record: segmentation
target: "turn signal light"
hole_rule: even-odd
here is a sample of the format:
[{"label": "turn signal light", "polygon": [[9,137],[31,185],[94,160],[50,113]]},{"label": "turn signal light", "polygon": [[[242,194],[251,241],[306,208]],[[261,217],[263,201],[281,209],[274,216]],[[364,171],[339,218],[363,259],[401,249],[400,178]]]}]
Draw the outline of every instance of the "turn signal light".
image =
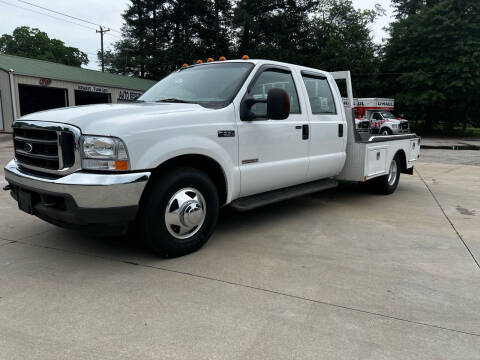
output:
[{"label": "turn signal light", "polygon": [[226,57],[224,56],[220,56],[218,60],[221,61],[225,61],[226,59]]},{"label": "turn signal light", "polygon": [[124,171],[128,170],[128,161],[124,160],[118,161],[119,160],[115,161],[115,169],[119,171]]},{"label": "turn signal light", "polygon": [[204,62],[200,59],[196,61],[196,64],[200,64]]},{"label": "turn signal light", "polygon": [[209,58],[208,57],[207,62],[212,62],[215,60],[213,58]]},{"label": "turn signal light", "polygon": [[242,58],[242,60],[246,60],[250,58],[249,57],[248,55],[243,55]]}]

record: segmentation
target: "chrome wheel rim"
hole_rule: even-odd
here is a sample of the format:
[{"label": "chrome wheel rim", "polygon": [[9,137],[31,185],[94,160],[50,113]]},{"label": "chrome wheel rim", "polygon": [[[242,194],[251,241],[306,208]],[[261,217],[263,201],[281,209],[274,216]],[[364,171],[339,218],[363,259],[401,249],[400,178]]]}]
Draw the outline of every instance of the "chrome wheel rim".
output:
[{"label": "chrome wheel rim", "polygon": [[394,185],[395,182],[397,177],[397,168],[396,161],[394,160],[392,160],[389,171],[388,179],[388,183],[390,186]]},{"label": "chrome wheel rim", "polygon": [[188,187],[190,188],[184,188],[178,191],[172,196],[167,204],[165,211],[165,222],[167,229],[171,235],[178,239],[186,239],[196,234],[200,229],[205,219],[206,211],[206,205],[203,195],[197,189]]}]

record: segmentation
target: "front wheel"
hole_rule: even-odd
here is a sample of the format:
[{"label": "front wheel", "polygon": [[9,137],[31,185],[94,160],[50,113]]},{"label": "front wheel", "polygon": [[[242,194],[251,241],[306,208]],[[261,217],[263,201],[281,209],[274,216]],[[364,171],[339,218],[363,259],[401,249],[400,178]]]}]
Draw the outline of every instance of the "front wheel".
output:
[{"label": "front wheel", "polygon": [[144,244],[153,251],[163,257],[175,257],[184,255],[195,251],[204,245],[211,235],[218,219],[219,205],[218,193],[211,179],[203,172],[194,168],[182,167],[161,175],[152,184],[140,211],[138,225]]}]

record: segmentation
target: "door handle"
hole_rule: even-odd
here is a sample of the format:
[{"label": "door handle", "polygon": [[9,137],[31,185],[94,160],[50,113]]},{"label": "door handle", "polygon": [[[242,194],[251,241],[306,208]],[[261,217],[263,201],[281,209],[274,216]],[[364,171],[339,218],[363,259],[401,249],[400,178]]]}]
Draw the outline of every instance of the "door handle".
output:
[{"label": "door handle", "polygon": [[343,124],[338,124],[338,137],[343,137]]},{"label": "door handle", "polygon": [[309,139],[309,126],[308,124],[304,124],[303,126],[302,124],[302,139],[305,140]]}]

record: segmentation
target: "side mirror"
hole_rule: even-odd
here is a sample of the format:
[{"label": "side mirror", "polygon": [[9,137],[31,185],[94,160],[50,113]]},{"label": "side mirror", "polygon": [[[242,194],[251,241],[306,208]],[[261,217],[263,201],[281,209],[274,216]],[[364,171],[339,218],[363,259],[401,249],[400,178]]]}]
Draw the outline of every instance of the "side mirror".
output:
[{"label": "side mirror", "polygon": [[288,93],[284,89],[278,88],[273,88],[269,90],[267,98],[267,118],[274,120],[283,120],[289,117],[290,111],[290,99]]},{"label": "side mirror", "polygon": [[[290,113],[290,101],[288,93],[284,89],[278,88],[271,88],[267,95],[267,100],[261,99],[255,99],[252,97],[247,97],[242,101],[240,109],[240,117],[242,121],[251,121],[257,119],[264,119],[266,118],[274,120],[282,120],[287,118]],[[257,115],[251,111],[251,107],[258,103],[267,103],[267,115]]]}]

